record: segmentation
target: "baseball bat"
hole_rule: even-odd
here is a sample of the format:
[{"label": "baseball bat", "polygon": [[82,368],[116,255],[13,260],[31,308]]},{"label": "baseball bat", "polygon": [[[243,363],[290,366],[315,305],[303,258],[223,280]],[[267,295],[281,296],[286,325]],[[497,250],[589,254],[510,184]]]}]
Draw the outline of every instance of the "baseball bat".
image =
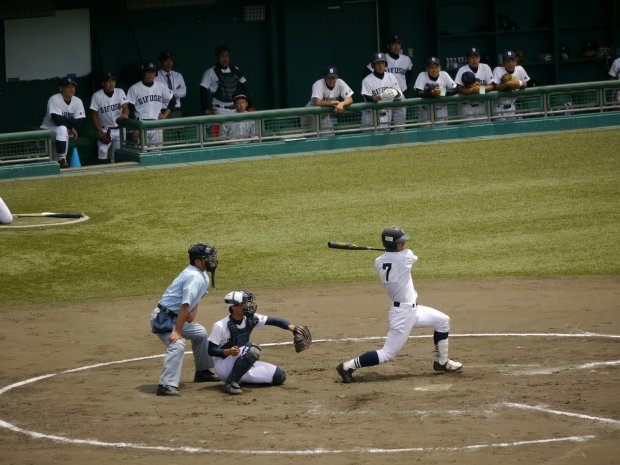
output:
[{"label": "baseball bat", "polygon": [[341,242],[329,241],[327,245],[330,248],[348,250],[372,250],[385,251],[385,248],[379,248],[368,246],[356,245],[349,242]]},{"label": "baseball bat", "polygon": [[45,217],[66,218],[81,218],[85,215],[82,213],[62,213],[44,212],[39,213],[32,213],[14,214],[15,217]]}]

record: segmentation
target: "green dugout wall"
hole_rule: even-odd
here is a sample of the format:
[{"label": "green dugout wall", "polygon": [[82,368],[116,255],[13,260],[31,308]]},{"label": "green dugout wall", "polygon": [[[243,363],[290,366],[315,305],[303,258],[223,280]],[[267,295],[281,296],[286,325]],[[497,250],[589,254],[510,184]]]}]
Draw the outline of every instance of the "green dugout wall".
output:
[{"label": "green dugout wall", "polygon": [[[193,1],[191,6],[184,6],[182,1],[172,8],[150,8],[149,4],[162,3],[145,0],[110,0],[90,6],[91,42],[93,70],[110,70],[120,74],[124,67],[139,62],[138,46],[143,60],[155,60],[160,50],[171,49],[176,55],[176,69],[184,75],[189,92],[183,103],[185,115],[200,115],[199,84],[203,72],[214,63],[213,50],[216,45],[226,42],[231,48],[233,61],[245,71],[257,108],[264,109],[304,106],[309,98],[312,83],[321,77],[322,68],[328,64],[335,64],[360,101],[361,71],[377,47],[384,48],[383,39],[389,32],[398,32],[404,38],[404,53],[413,52],[414,75],[423,70],[426,56],[436,54],[443,58],[463,56],[467,47],[479,46],[494,67],[498,51],[505,48],[522,49],[526,52],[525,68],[540,85],[606,79],[606,60],[598,57],[581,57],[584,42],[593,41],[602,45],[620,44],[620,2],[609,0],[592,0],[586,10],[578,0],[522,0],[518,2],[506,0],[377,0],[335,1],[271,0],[257,1],[217,0]],[[0,61],[0,132],[28,130],[39,127],[48,97],[56,91],[56,80],[6,82],[5,56],[2,52]],[[79,77],[78,95],[88,107],[92,93],[100,85],[90,77]],[[0,7],[1,17],[20,17],[20,2],[8,1]],[[55,9],[84,9],[84,1],[54,1]],[[498,26],[497,18],[501,14],[518,24],[519,30],[505,31]],[[560,43],[569,44],[572,55],[569,61],[561,61],[556,50]],[[553,54],[551,61],[541,61],[536,54],[545,52]],[[0,40],[4,51],[5,39],[3,20]],[[132,82],[122,82],[118,85],[126,90]],[[129,34],[130,26],[136,39]]]}]

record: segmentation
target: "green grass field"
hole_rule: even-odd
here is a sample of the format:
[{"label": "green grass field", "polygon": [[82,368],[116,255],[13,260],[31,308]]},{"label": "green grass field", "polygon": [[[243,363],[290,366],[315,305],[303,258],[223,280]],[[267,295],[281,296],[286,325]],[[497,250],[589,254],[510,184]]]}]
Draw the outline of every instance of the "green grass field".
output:
[{"label": "green grass field", "polygon": [[569,275],[615,275],[619,273],[620,130],[616,129],[378,149],[116,173],[1,182],[0,194],[14,213],[50,211],[84,211],[92,218],[87,222],[61,227],[0,230],[1,303],[7,305],[142,295],[159,295],[186,263],[188,245],[198,241],[215,243],[221,261],[217,276],[218,287],[291,287],[307,285],[374,281],[373,252],[332,250],[325,247],[328,239],[379,246],[382,227],[400,223],[412,236],[411,247],[421,259],[414,269],[415,278],[449,278]]}]

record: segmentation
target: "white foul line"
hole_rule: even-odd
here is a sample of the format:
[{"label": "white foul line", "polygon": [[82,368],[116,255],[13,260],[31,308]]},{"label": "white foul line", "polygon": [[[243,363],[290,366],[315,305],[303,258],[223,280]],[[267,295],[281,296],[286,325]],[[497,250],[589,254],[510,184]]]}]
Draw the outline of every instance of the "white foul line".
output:
[{"label": "white foul line", "polygon": [[547,408],[542,406],[531,406],[526,404],[512,403],[508,402],[504,402],[498,405],[502,406],[521,409],[526,410],[532,410],[557,415],[573,417],[589,420],[612,425],[620,428],[620,421],[613,419],[582,414],[570,412],[561,411]]}]

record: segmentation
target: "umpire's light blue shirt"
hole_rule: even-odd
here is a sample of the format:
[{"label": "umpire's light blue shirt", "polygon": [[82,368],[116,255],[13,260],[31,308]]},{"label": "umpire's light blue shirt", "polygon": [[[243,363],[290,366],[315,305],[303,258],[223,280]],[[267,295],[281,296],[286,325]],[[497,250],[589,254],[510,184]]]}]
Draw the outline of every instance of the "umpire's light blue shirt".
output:
[{"label": "umpire's light blue shirt", "polygon": [[190,311],[193,310],[203,297],[208,293],[209,279],[206,273],[202,271],[193,265],[190,265],[185,268],[166,290],[159,303],[178,315],[183,304],[189,304]]}]

